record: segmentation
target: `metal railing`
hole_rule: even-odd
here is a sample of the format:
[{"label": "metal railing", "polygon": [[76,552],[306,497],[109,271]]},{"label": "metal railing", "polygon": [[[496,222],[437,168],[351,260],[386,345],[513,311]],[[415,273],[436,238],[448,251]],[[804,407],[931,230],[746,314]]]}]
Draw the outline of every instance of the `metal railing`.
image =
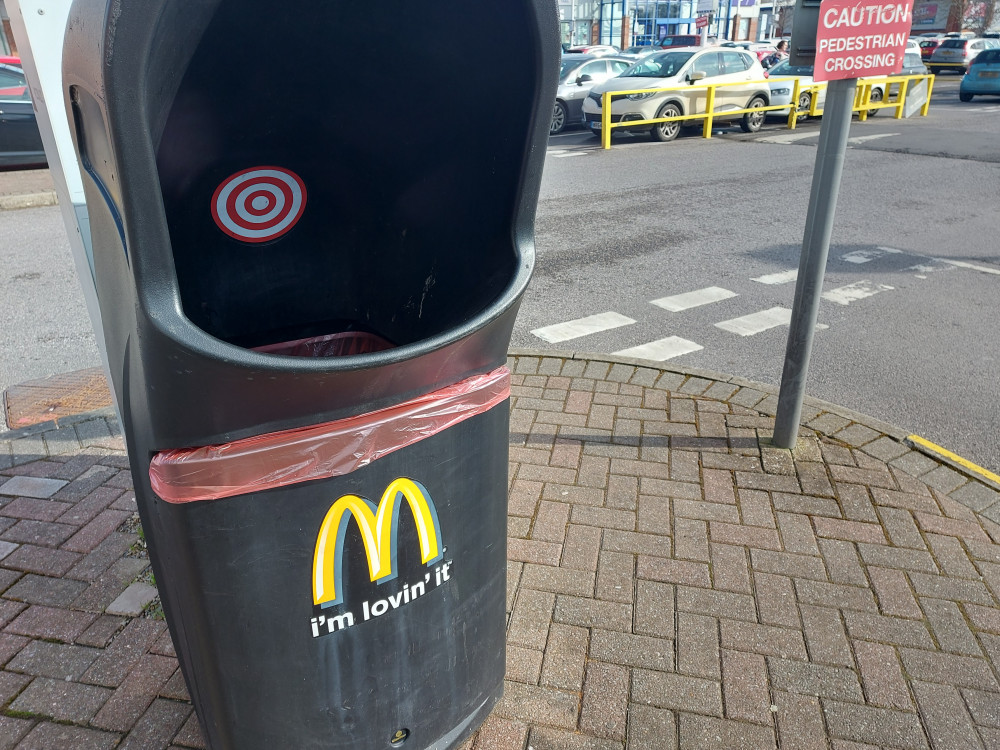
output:
[{"label": "metal railing", "polygon": [[[757,112],[763,113],[788,110],[787,127],[794,130],[798,121],[807,116],[820,116],[823,111],[818,105],[819,99],[818,93],[826,88],[826,82],[803,85],[800,77],[779,77],[758,81],[676,86],[652,89],[610,91],[602,93],[601,130],[602,148],[611,149],[611,133],[613,129],[632,129],[638,126],[651,125],[667,122],[703,121],[703,138],[711,138],[714,120],[732,120],[733,116]],[[680,91],[689,92],[706,91],[704,112],[659,118],[612,122],[611,103],[613,99],[633,95]],[[927,98],[920,111],[921,116],[926,116],[929,108],[934,78],[932,74],[858,79],[853,110],[859,113],[859,120],[866,120],[870,110],[894,108],[896,119],[903,118],[906,93],[916,81],[927,80]],[[716,89],[728,87],[760,85],[762,91],[767,90],[769,82],[792,82],[792,94],[790,103],[715,112]],[[803,93],[810,93],[810,105],[808,109],[798,109],[798,103]],[[873,91],[879,91],[882,98],[872,99]]]}]

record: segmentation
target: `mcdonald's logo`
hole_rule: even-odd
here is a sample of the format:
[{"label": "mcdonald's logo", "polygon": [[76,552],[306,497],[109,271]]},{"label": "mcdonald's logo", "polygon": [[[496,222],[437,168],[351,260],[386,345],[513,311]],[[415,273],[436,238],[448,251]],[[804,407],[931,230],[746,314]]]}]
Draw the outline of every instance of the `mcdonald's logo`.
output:
[{"label": "mcdonald's logo", "polygon": [[398,478],[388,486],[377,505],[365,498],[355,495],[346,495],[339,498],[328,511],[320,528],[315,549],[313,571],[313,604],[326,608],[341,604],[343,600],[343,586],[341,565],[345,539],[351,516],[355,520],[360,530],[366,553],[371,581],[379,584],[397,577],[397,545],[399,512],[404,500],[409,504],[414,520],[419,541],[422,562],[431,566],[442,559],[441,535],[436,509],[426,489],[419,483],[407,478]]}]

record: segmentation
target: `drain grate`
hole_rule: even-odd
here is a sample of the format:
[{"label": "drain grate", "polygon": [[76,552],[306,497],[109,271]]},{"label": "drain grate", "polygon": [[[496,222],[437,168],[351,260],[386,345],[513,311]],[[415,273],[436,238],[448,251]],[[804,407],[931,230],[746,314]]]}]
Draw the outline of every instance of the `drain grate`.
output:
[{"label": "drain grate", "polygon": [[103,372],[99,367],[56,375],[10,387],[4,394],[3,400],[7,424],[12,430],[93,411],[111,406],[112,398]]}]

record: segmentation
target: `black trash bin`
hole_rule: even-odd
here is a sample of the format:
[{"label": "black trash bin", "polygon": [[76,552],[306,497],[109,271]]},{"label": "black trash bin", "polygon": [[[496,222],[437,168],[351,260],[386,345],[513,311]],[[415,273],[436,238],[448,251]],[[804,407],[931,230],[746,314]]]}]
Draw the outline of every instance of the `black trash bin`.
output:
[{"label": "black trash bin", "polygon": [[[113,383],[129,451],[139,508],[165,613],[192,697],[211,748],[452,748],[475,730],[501,695],[503,672],[509,372],[504,365],[513,322],[533,265],[533,219],[559,62],[555,5],[545,0],[367,4],[309,0],[284,5],[258,0],[75,0],[70,16],[64,59],[67,100],[87,193],[98,293]],[[486,33],[517,54],[471,51],[461,39]]]}]

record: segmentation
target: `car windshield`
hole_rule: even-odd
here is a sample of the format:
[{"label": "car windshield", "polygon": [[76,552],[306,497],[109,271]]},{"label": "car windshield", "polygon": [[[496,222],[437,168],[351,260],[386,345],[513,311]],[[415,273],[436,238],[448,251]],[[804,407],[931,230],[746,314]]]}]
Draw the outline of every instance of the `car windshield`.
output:
[{"label": "car windshield", "polygon": [[565,81],[569,74],[578,67],[579,67],[584,60],[577,58],[572,58],[570,59],[562,58],[559,77],[560,82]]},{"label": "car windshield", "polygon": [[812,76],[814,71],[814,66],[793,66],[787,60],[783,60],[771,67],[768,72],[769,77],[792,76]]},{"label": "car windshield", "polygon": [[964,49],[968,41],[960,39],[946,39],[940,46],[941,48],[956,49]]},{"label": "car windshield", "polygon": [[678,51],[652,55],[638,62],[621,74],[621,77],[658,77],[663,78],[675,76],[689,59],[693,56],[694,52],[682,52]]},{"label": "car windshield", "polygon": [[977,64],[984,63],[1000,63],[1000,49],[990,49],[982,52],[974,59]]}]

